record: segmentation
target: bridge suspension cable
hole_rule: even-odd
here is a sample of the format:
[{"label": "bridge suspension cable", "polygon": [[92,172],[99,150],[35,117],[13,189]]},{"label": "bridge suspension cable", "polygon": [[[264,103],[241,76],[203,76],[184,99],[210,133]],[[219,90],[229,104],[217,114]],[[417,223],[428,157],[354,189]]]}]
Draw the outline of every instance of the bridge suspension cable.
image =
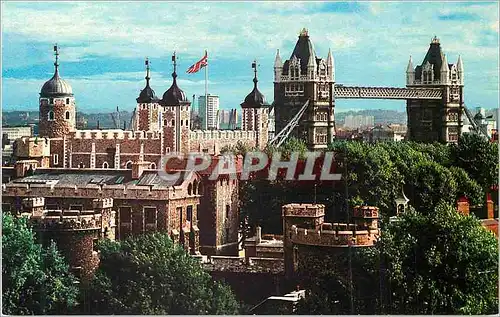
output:
[{"label": "bridge suspension cable", "polygon": [[297,113],[290,121],[272,140],[268,142],[268,145],[274,145],[278,147],[283,144],[283,143],[288,137],[293,130],[298,124],[300,119],[309,105],[309,100],[307,100],[300,110]]}]

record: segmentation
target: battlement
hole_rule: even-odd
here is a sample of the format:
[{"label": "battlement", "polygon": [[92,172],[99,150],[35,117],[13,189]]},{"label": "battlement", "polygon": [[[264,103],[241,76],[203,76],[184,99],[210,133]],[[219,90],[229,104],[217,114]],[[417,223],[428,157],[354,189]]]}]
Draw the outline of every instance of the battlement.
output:
[{"label": "battlement", "polygon": [[30,209],[40,207],[44,207],[45,205],[45,198],[43,197],[32,197],[28,198],[24,198],[22,202],[24,207]]},{"label": "battlement", "polygon": [[230,130],[198,130],[190,132],[190,140],[221,140],[225,139],[234,140],[253,140],[257,137],[255,131]]},{"label": "battlement", "polygon": [[113,198],[101,198],[99,199],[94,199],[93,202],[93,208],[96,209],[101,209],[112,208],[113,206]]},{"label": "battlement", "polygon": [[96,213],[92,210],[85,211],[61,210],[45,210],[39,215],[33,215],[30,217],[30,221],[37,230],[46,231],[70,231],[93,230],[100,230],[102,222],[101,213]]},{"label": "battlement", "polygon": [[138,139],[143,140],[152,139],[159,140],[161,137],[161,132],[157,131],[126,131],[117,129],[109,130],[78,130],[69,134],[73,139],[97,139],[95,140],[104,139],[112,139],[127,140]]},{"label": "battlement", "polygon": [[202,265],[205,270],[210,271],[217,271],[221,272],[225,271],[243,273],[273,273],[278,274],[284,272],[284,262],[282,258],[271,258],[251,257],[246,260],[245,257],[231,256],[211,256],[197,255],[199,256],[192,256],[197,259]]},{"label": "battlement", "polygon": [[379,217],[379,209],[378,207],[368,206],[358,206],[354,207],[353,217],[357,218],[374,219],[378,219]]},{"label": "battlement", "polygon": [[[325,224],[319,229],[311,229],[299,228],[294,225],[291,228],[291,235],[290,233],[292,243],[302,245],[307,245],[331,247],[346,247],[350,245],[355,246],[372,246],[376,241],[381,232],[377,229],[356,230],[355,229],[355,225],[347,226],[347,224]],[[341,230],[343,229],[354,229],[354,230]]]},{"label": "battlement", "polygon": [[31,158],[41,157],[45,157],[50,156],[50,140],[46,138],[30,137],[23,137],[16,140],[15,143],[15,150],[14,155],[18,157]]},{"label": "battlement", "polygon": [[283,217],[315,217],[313,218],[323,217],[325,214],[324,210],[325,206],[322,204],[301,204],[293,203],[291,204],[287,204],[282,207],[282,213]]}]

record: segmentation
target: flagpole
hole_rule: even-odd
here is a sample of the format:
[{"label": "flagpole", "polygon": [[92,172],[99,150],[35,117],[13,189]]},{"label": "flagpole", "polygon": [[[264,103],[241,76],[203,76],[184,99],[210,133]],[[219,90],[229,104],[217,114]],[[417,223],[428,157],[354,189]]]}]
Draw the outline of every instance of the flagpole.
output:
[{"label": "flagpole", "polygon": [[[204,127],[206,131],[208,128],[208,112],[207,114],[208,108],[208,56],[207,59],[205,69],[205,110]],[[207,50],[205,50],[205,55],[207,55]]]}]

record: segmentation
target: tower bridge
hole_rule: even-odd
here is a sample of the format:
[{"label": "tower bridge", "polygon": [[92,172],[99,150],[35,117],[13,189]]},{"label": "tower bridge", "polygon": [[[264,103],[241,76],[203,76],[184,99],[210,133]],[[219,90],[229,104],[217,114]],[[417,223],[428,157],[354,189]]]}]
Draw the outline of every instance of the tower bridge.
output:
[{"label": "tower bridge", "polygon": [[387,87],[362,87],[352,86],[334,85],[334,99],[397,99],[402,100],[415,99],[432,100],[430,99],[441,100],[443,96],[443,91],[439,88],[409,88]]},{"label": "tower bridge", "polygon": [[406,70],[406,87],[368,87],[346,86],[335,83],[335,69],[333,55],[329,49],[326,60],[317,56],[307,30],[303,29],[289,59],[283,62],[278,49],[274,64],[274,107],[277,136],[270,142],[279,143],[289,135],[304,140],[310,149],[324,149],[335,137],[335,120],[334,111],[336,99],[373,99],[406,100],[408,131],[407,136],[410,141],[456,143],[462,130],[464,110],[463,88],[464,84],[464,69],[460,55],[456,63],[448,63],[446,55],[442,51],[438,37],[433,38],[424,59],[420,65],[414,67],[411,55]]}]

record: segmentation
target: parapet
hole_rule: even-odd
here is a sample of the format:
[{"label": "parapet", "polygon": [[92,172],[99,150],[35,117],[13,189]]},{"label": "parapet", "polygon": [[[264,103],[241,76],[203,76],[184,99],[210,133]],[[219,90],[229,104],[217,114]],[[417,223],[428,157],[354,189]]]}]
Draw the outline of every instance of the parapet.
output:
[{"label": "parapet", "polygon": [[379,209],[378,207],[368,206],[355,206],[354,209],[353,215],[355,218],[359,218],[378,219],[379,217]]},{"label": "parapet", "polygon": [[255,131],[230,130],[198,130],[190,132],[190,140],[221,140],[225,139],[230,140],[254,140],[256,136]]},{"label": "parapet", "polygon": [[314,246],[335,247],[360,246],[366,247],[367,246],[373,246],[380,234],[379,229],[357,230],[351,230],[356,227],[352,224],[348,229],[346,224],[342,224],[346,227],[339,226],[339,224],[333,224],[338,226],[332,226],[331,230],[324,230],[328,228],[325,226],[319,229],[311,229],[299,228],[294,225],[291,228],[291,241],[293,244]]},{"label": "parapet", "polygon": [[126,131],[119,129],[111,129],[107,130],[78,130],[70,134],[73,138],[78,139],[97,139],[95,140],[104,139],[118,139],[122,140],[137,139],[160,139],[161,135],[158,131]]},{"label": "parapet", "polygon": [[93,208],[96,209],[101,209],[112,208],[113,206],[113,198],[99,198],[93,200]]},{"label": "parapet", "polygon": [[35,229],[43,231],[71,231],[94,230],[100,230],[102,221],[100,213],[94,213],[94,211],[73,211],[51,210],[45,210],[41,215],[34,215],[29,219]]},{"label": "parapet", "polygon": [[23,202],[23,206],[29,209],[34,208],[40,207],[44,207],[45,205],[45,198],[43,197],[30,197],[28,198],[24,198],[22,202]]},{"label": "parapet", "polygon": [[321,217],[325,215],[325,206],[322,204],[301,204],[294,203],[290,204],[282,206],[282,213],[283,217],[309,217],[316,218]]}]

